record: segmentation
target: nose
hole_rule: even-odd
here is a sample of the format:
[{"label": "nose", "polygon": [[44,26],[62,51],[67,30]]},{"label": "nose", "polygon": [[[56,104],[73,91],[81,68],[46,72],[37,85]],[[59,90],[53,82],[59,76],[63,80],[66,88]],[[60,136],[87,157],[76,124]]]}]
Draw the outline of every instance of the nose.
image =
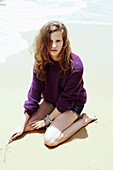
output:
[{"label": "nose", "polygon": [[52,44],[52,48],[55,48],[56,47],[56,43],[54,41]]}]

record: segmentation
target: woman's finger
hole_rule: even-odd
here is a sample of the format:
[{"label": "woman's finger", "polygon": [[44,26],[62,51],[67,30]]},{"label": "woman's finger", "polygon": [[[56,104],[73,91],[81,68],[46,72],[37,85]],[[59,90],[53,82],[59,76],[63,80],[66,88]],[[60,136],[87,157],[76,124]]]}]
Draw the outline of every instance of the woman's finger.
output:
[{"label": "woman's finger", "polygon": [[38,122],[34,123],[30,125],[33,126],[33,127],[38,125]]},{"label": "woman's finger", "polygon": [[29,124],[32,126],[36,125],[36,123],[31,123],[33,124]]},{"label": "woman's finger", "polygon": [[16,139],[19,135],[20,137],[20,133],[16,133],[18,134],[14,134],[16,135],[12,137],[12,140]]},{"label": "woman's finger", "polygon": [[38,121],[33,121],[27,124],[29,124],[30,125],[36,123]]},{"label": "woman's finger", "polygon": [[14,134],[14,135],[10,137],[9,142],[13,140],[14,139],[15,139],[16,134]]},{"label": "woman's finger", "polygon": [[14,133],[12,134],[11,135],[9,139],[10,140],[18,133]]},{"label": "woman's finger", "polygon": [[38,126],[38,124],[34,124],[33,127],[36,129]]}]

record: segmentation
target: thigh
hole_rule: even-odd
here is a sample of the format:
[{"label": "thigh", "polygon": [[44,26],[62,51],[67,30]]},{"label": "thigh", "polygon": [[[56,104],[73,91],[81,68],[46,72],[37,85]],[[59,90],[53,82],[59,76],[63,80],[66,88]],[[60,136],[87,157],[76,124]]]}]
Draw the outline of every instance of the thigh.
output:
[{"label": "thigh", "polygon": [[53,138],[55,139],[59,137],[62,132],[66,129],[78,118],[77,114],[74,114],[76,113],[70,111],[66,111],[66,112],[60,114],[51,124],[47,129],[45,135],[45,137]]},{"label": "thigh", "polygon": [[41,104],[40,104],[38,109],[37,112],[34,112],[28,121],[28,123],[29,123],[36,120],[42,120],[43,119],[55,109],[53,108],[52,108],[50,104],[44,100],[43,100]]}]

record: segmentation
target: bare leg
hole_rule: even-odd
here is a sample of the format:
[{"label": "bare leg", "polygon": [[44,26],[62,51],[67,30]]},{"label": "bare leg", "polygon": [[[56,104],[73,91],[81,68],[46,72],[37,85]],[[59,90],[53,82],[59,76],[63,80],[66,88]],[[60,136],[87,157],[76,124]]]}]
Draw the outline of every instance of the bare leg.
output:
[{"label": "bare leg", "polygon": [[95,120],[97,120],[97,118],[95,116],[91,115],[83,114],[82,118],[77,121],[74,123],[68,128],[62,132],[59,138],[58,143],[58,144],[68,139],[69,138],[73,135],[79,130],[83,127],[86,126],[91,122]]},{"label": "bare leg", "polygon": [[[83,115],[81,119],[75,122],[74,121],[76,120],[77,116],[77,114],[75,118],[74,115],[76,115],[71,112],[67,111],[68,112],[63,113],[57,117],[51,125],[47,130],[45,134],[44,141],[45,144],[49,146],[55,146],[71,137],[74,134],[80,129],[85,126],[89,123],[94,120],[96,120],[96,117],[92,116],[93,115],[89,115],[83,114]],[[72,121],[73,119],[73,123]]]},{"label": "bare leg", "polygon": [[54,110],[50,105],[48,102],[44,101],[40,104],[40,105],[37,111],[38,112],[33,113],[33,114],[28,121],[25,128],[24,131],[25,132],[34,130],[34,129],[31,125],[27,124],[29,123],[36,120],[42,120],[43,119]]}]

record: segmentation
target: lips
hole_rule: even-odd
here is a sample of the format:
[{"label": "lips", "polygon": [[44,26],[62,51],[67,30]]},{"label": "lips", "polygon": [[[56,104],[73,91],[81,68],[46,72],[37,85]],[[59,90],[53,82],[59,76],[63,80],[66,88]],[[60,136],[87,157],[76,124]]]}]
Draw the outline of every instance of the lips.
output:
[{"label": "lips", "polygon": [[51,51],[56,52],[57,50],[56,49],[52,49]]}]

